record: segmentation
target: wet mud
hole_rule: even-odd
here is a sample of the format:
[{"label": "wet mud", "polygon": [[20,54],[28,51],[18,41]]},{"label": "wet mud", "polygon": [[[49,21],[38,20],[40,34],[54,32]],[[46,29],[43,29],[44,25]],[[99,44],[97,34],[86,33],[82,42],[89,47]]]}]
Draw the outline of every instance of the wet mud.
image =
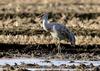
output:
[{"label": "wet mud", "polygon": [[[25,57],[29,56],[28,57],[34,56],[32,57],[48,57],[50,55],[52,58],[54,55],[54,58],[58,51],[57,46],[58,48],[58,46],[54,44],[37,44],[31,45],[33,44],[27,45],[13,44],[0,44],[0,58],[5,57],[11,58],[16,57],[20,57],[27,56]],[[70,58],[78,60],[79,58],[80,60],[86,58],[89,60],[93,59],[94,60],[99,60],[100,49],[100,45],[75,45],[75,47],[70,45],[71,44],[60,44],[62,56],[63,56],[68,59]]]}]

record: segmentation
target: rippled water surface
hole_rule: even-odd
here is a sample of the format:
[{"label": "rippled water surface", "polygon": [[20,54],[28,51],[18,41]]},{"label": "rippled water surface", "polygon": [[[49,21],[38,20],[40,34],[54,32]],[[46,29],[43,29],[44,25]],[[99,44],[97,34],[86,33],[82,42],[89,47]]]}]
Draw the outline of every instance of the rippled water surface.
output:
[{"label": "rippled water surface", "polygon": [[4,58],[0,59],[0,65],[11,64],[9,65],[14,65],[15,63],[19,64],[24,63],[28,64],[29,63],[35,64],[33,63],[38,64],[41,66],[45,65],[50,66],[53,64],[57,66],[58,66],[62,64],[71,65],[75,64],[73,65],[78,65],[82,63],[82,64],[89,65],[91,63],[96,66],[100,65],[100,61],[92,61],[78,60],[74,60],[71,62],[70,60],[66,60],[54,59],[49,59],[48,61],[50,62],[46,62],[47,60],[47,59],[41,58],[11,58],[13,59],[5,58],[7,59]]},{"label": "rippled water surface", "polygon": [[[75,60],[71,61],[66,59],[63,60],[59,59],[50,59],[48,60],[44,58],[1,58],[0,61],[0,65],[11,64],[9,65],[14,65],[16,63],[19,65],[23,63],[28,64],[34,64],[34,63],[39,65],[43,67],[44,68],[27,68],[27,69],[32,71],[39,70],[52,70],[52,68],[45,68],[45,66],[50,66],[54,65],[59,66],[62,64],[69,65],[69,66],[73,65],[73,64],[77,66],[77,65],[81,64],[90,65],[91,63],[95,66],[99,66],[100,65],[100,61],[86,61],[82,60],[84,61],[80,60]],[[63,70],[59,68],[58,68],[53,68],[53,70]],[[69,70],[74,71],[75,69],[62,69],[64,70]],[[1,69],[0,68],[0,70],[1,70]]]}]

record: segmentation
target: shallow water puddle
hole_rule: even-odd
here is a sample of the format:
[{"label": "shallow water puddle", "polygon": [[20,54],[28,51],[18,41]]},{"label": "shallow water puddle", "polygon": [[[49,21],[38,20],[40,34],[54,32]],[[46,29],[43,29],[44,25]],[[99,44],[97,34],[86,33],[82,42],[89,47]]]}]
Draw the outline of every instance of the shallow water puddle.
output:
[{"label": "shallow water puddle", "polygon": [[[0,61],[0,65],[11,64],[9,65],[14,65],[15,63],[19,64],[23,63],[28,64],[34,64],[34,63],[39,65],[42,66],[51,66],[53,64],[57,66],[62,65],[60,64],[73,65],[73,64],[76,65],[82,64],[89,65],[92,63],[95,67],[96,66],[100,65],[100,61],[89,61],[75,60],[71,61],[66,59],[66,60],[52,59],[46,60],[48,59],[40,58],[9,58],[11,59],[7,58],[1,58]],[[50,62],[47,62],[48,61]]]},{"label": "shallow water puddle", "polygon": [[[100,61],[89,61],[75,60],[71,61],[66,59],[63,60],[59,59],[48,59],[50,60],[43,58],[1,58],[0,60],[0,64],[1,66],[4,65],[6,64],[15,65],[16,62],[18,65],[25,63],[23,64],[37,64],[42,67],[38,68],[30,68],[32,67],[25,68],[31,71],[35,71],[42,70],[42,71],[47,70],[57,70],[70,71],[68,70],[72,71],[76,71],[76,69],[70,68],[66,68],[62,67],[64,68],[60,67],[60,65],[67,65],[65,66],[69,65],[70,66],[74,64],[76,66],[81,64],[90,65],[91,63],[95,66],[99,66],[100,65]],[[56,67],[53,68],[52,66],[54,65],[59,67],[55,68]],[[3,68],[1,67],[0,70],[1,71],[3,71]],[[91,69],[87,69],[90,70],[91,71]]]},{"label": "shallow water puddle", "polygon": [[50,71],[54,70],[59,71],[63,70],[64,71],[75,71],[77,69],[65,69],[61,68],[63,69],[57,68],[52,68],[54,69],[50,68],[28,68],[28,70],[35,71],[41,71],[39,70],[43,71],[47,70]]}]

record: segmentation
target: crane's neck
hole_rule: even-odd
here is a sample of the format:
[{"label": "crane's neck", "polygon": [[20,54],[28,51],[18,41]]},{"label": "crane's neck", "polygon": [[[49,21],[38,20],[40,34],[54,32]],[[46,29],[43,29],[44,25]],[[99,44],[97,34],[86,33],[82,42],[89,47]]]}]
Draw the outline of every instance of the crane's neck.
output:
[{"label": "crane's neck", "polygon": [[43,18],[43,26],[44,30],[48,31],[48,18],[44,17],[46,18]]}]

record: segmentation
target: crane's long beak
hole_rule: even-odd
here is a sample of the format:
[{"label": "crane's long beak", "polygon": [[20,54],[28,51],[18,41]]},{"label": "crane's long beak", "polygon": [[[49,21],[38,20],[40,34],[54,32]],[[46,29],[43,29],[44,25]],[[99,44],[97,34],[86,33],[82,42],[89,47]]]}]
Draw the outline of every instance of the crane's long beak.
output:
[{"label": "crane's long beak", "polygon": [[37,17],[41,18],[39,19],[42,20],[43,14],[42,14]]}]

